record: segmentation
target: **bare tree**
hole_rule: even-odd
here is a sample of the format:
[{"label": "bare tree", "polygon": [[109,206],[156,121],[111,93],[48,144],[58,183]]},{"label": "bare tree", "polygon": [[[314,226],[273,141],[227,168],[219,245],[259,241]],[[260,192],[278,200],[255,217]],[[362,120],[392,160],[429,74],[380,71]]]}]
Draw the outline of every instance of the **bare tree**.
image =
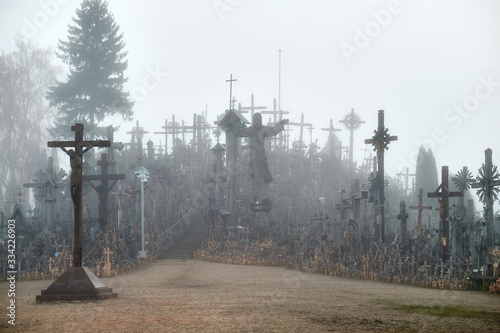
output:
[{"label": "bare tree", "polygon": [[55,115],[54,110],[50,108],[45,98],[49,86],[53,85],[60,70],[53,63],[53,52],[49,49],[42,49],[28,41],[18,37],[16,41],[16,50],[6,55],[3,51],[0,57],[0,186],[0,195],[6,192],[9,197],[15,191],[16,187],[31,179],[39,163],[41,156],[45,156],[48,123]]}]

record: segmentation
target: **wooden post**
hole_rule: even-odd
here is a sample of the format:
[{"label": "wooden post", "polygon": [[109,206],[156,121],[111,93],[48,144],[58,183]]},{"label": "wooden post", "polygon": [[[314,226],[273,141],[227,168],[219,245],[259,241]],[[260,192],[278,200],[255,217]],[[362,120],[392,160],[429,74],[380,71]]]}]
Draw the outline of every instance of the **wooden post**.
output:
[{"label": "wooden post", "polygon": [[405,201],[401,201],[400,204],[400,212],[397,216],[401,223],[401,241],[402,247],[404,250],[408,250],[408,246],[407,227],[407,222],[408,214],[406,211],[406,205]]},{"label": "wooden post", "polygon": [[490,254],[494,256],[494,260],[493,264],[494,270],[493,276],[496,278],[499,277],[499,267],[498,258],[500,255],[500,251],[498,247],[498,245],[496,245],[494,250],[489,253]]},{"label": "wooden post", "polygon": [[304,123],[304,115],[302,112],[301,116],[301,120],[299,123],[293,122],[289,122],[288,125],[297,126],[301,127],[300,128],[299,142],[301,148],[303,145],[303,131],[304,127],[312,126],[312,124],[310,123]]},{"label": "wooden post", "polygon": [[372,144],[377,153],[378,170],[377,181],[377,188],[379,192],[379,196],[380,216],[381,217],[380,224],[380,238],[383,243],[385,239],[385,209],[384,205],[385,203],[384,180],[384,153],[388,148],[389,143],[398,139],[398,136],[389,136],[388,131],[384,124],[384,111],[379,109],[378,114],[378,129],[375,131],[375,135],[370,139],[366,139],[365,142],[367,144]]},{"label": "wooden post", "polygon": [[[98,194],[99,200],[98,211],[99,219],[99,223],[102,229],[105,230],[107,226],[108,222],[108,204],[107,206],[108,193],[114,186],[118,180],[125,179],[125,174],[108,174],[108,168],[110,164],[108,160],[108,156],[105,152],[101,156],[101,160],[96,163],[101,167],[101,175],[87,175],[83,176],[83,180],[87,181],[96,180],[100,181],[102,185],[96,186],[92,182],[91,184],[94,189]],[[110,186],[107,181],[110,181],[114,181]]]},{"label": "wooden post", "polygon": [[448,166],[442,166],[442,179],[441,185],[437,188],[435,192],[429,193],[427,194],[430,199],[432,197],[437,198],[440,205],[440,220],[441,218],[443,232],[441,240],[442,252],[442,260],[445,261],[449,260],[449,197],[458,197],[462,195],[460,192],[450,192],[449,189]]},{"label": "wooden post", "polygon": [[418,201],[418,205],[409,206],[409,209],[416,209],[418,210],[417,221],[417,230],[419,234],[421,233],[422,229],[422,210],[431,210],[433,206],[423,206],[423,190],[421,187],[419,190]]},{"label": "wooden post", "polygon": [[487,246],[489,250],[492,250],[494,245],[494,221],[493,202],[497,199],[498,187],[500,183],[499,175],[497,171],[497,167],[492,164],[492,150],[488,148],[485,151],[485,162],[479,170],[479,175],[476,183],[471,185],[472,188],[478,188],[477,193],[479,196],[479,200],[485,204],[485,214],[487,226]]}]

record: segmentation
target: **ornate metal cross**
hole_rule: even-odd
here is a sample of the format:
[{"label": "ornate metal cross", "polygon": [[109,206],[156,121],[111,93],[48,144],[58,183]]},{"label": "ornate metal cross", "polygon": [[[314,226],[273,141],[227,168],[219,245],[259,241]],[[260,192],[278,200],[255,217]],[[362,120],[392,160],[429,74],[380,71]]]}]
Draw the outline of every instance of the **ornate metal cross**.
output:
[{"label": "ornate metal cross", "polygon": [[384,152],[388,149],[388,145],[391,141],[395,141],[399,138],[396,136],[390,136],[387,129],[384,124],[384,111],[379,109],[378,114],[378,129],[374,131],[374,136],[370,139],[365,139],[365,144],[372,144],[377,154],[378,171],[377,178],[377,188],[379,192],[379,196],[380,200],[379,202],[380,208],[380,238],[383,243],[385,237],[384,202],[385,204],[384,181]]}]

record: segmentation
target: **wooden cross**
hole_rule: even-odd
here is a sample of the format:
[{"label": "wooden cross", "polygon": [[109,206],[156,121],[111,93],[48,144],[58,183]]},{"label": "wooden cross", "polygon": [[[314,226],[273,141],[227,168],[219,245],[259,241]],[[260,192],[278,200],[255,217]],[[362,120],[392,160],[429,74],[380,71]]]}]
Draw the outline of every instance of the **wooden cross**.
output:
[{"label": "wooden cross", "polygon": [[39,189],[35,195],[35,199],[39,201],[45,201],[46,207],[46,222],[49,229],[52,227],[53,212],[53,208],[56,200],[57,194],[56,190],[60,189],[66,186],[63,180],[67,173],[61,169],[57,173],[53,166],[53,158],[49,156],[48,161],[47,171],[38,170],[35,174],[38,178],[34,180],[34,183],[24,183],[22,187]]},{"label": "wooden cross", "polygon": [[[278,110],[276,107],[276,99],[274,99],[273,102],[273,107],[274,121],[274,125],[283,120],[283,115],[285,114],[289,114],[289,112],[288,111],[284,111],[282,110],[280,105],[278,105]],[[281,148],[283,141],[283,133],[280,132],[278,136],[279,145]],[[276,115],[278,115],[278,121],[276,121]],[[266,112],[268,111],[264,111],[262,112]]]},{"label": "wooden cross", "polygon": [[[101,175],[87,175],[83,176],[83,180],[88,181],[96,180],[101,182],[100,186],[95,186],[91,181],[90,184],[98,194],[99,200],[98,209],[99,223],[102,229],[105,230],[107,226],[108,222],[108,207],[107,203],[108,199],[108,193],[114,186],[118,180],[126,179],[125,174],[108,174],[108,168],[110,164],[108,160],[108,156],[106,152],[101,155],[101,160],[97,162],[101,169]],[[109,185],[108,181],[113,181],[111,185]]]},{"label": "wooden cross", "polygon": [[115,142],[114,139],[114,128],[113,126],[109,126],[106,128],[107,132],[107,140],[110,141],[111,145],[108,149],[108,154],[110,162],[110,170],[112,173],[116,172],[116,163],[115,156],[114,154],[115,150],[120,150],[120,151],[124,149],[124,144],[121,142]]},{"label": "wooden cross", "polygon": [[403,262],[400,258],[398,263],[397,263],[399,267],[399,273],[402,274],[402,272],[401,268],[404,263]]},{"label": "wooden cross", "polygon": [[427,276],[428,276],[428,270],[430,267],[429,263],[428,265],[426,261],[424,261],[424,265],[420,266],[424,269],[424,275]]},{"label": "wooden cross", "polygon": [[[95,141],[83,141],[83,135],[84,127],[80,122],[71,127],[71,130],[75,132],[75,141],[48,141],[48,147],[60,147],[70,158],[70,163],[72,170],[70,180],[70,191],[74,207],[74,267],[81,267],[82,263],[82,180],[83,154],[94,147],[108,147],[112,144],[108,141],[99,140]],[[74,147],[74,149],[66,150],[66,147]]]},{"label": "wooden cross", "polygon": [[303,144],[303,128],[305,127],[312,126],[312,124],[310,123],[304,123],[304,115],[302,112],[301,117],[301,122],[299,123],[294,122],[290,122],[287,124],[294,126],[299,126],[300,128],[300,132],[299,141],[301,148]]},{"label": "wooden cross", "polygon": [[494,260],[493,264],[494,270],[493,276],[496,278],[499,277],[499,267],[498,258],[500,255],[500,251],[497,244],[496,246],[495,244],[495,249],[492,251],[488,253],[492,255],[495,257]]},{"label": "wooden cross", "polygon": [[323,128],[320,130],[327,131],[328,131],[329,135],[328,136],[329,148],[329,152],[332,157],[334,148],[333,143],[334,145],[334,136],[335,136],[334,132],[338,131],[342,131],[339,129],[335,129],[333,125],[333,121],[334,120],[330,119],[330,124],[329,128]]},{"label": "wooden cross", "polygon": [[172,146],[173,148],[175,144],[175,140],[177,137],[178,132],[179,134],[179,124],[175,119],[175,115],[172,115],[172,120],[169,124],[169,129],[167,130],[172,136]]},{"label": "wooden cross", "polygon": [[115,252],[109,250],[109,247],[107,247],[107,251],[105,250],[104,249],[103,254],[105,254],[107,256],[106,261],[104,264],[104,268],[103,275],[106,276],[110,276],[111,274],[111,264],[109,256]]},{"label": "wooden cross", "polygon": [[374,149],[377,153],[378,170],[377,181],[377,188],[379,192],[379,199],[380,197],[379,205],[381,206],[380,213],[380,238],[383,243],[385,239],[385,212],[384,205],[385,201],[384,182],[384,153],[388,148],[389,143],[398,139],[398,136],[390,136],[387,129],[384,124],[384,111],[379,109],[378,114],[378,128],[375,132],[374,136],[370,139],[365,139],[365,144],[372,144],[374,147]]},{"label": "wooden cross", "polygon": [[340,123],[342,123],[349,129],[350,133],[350,149],[349,158],[350,164],[352,167],[353,163],[353,132],[362,124],[366,121],[362,121],[359,115],[357,115],[354,111],[354,109],[351,109],[351,113],[347,114],[344,118],[343,120],[339,120]]},{"label": "wooden cross", "polygon": [[352,205],[351,208],[352,218],[357,220],[360,216],[361,206],[361,200],[366,199],[368,199],[368,193],[367,191],[363,191],[361,190],[360,181],[359,179],[355,179],[353,180],[353,184],[351,187],[351,193],[349,194],[351,201]]},{"label": "wooden cross", "polygon": [[348,211],[351,209],[351,204],[349,203],[349,199],[346,195],[346,191],[345,190],[341,190],[341,192],[340,203],[336,205],[336,209],[340,212],[340,220],[343,221],[348,219],[349,218],[346,213]]},{"label": "wooden cross", "polygon": [[71,261],[74,259],[71,253],[70,253],[68,257],[67,256],[66,260],[69,261],[69,265],[71,266]]},{"label": "wooden cross", "polygon": [[255,110],[265,110],[268,108],[265,106],[255,106],[254,103],[254,96],[255,95],[251,94],[251,106],[247,107],[241,107],[241,103],[239,106],[238,111],[241,113],[248,113],[250,110],[250,119],[253,119],[253,117]]},{"label": "wooden cross", "polygon": [[122,191],[121,188],[121,181],[118,185],[118,192],[112,192],[112,195],[118,198],[118,202],[117,221],[117,230],[119,230],[120,224],[122,217],[122,207],[121,203],[122,197],[127,196],[131,196],[131,194]]},{"label": "wooden cross", "polygon": [[462,192],[450,192],[449,187],[448,166],[442,166],[442,181],[438,188],[433,192],[427,194],[429,198],[437,198],[440,205],[440,218],[442,225],[443,232],[441,244],[442,248],[442,260],[445,261],[449,260],[449,197],[458,197],[462,196]]},{"label": "wooden cross", "polygon": [[479,176],[477,176],[477,182],[471,185],[472,188],[478,188],[477,193],[479,196],[479,200],[485,204],[485,212],[487,227],[487,240],[486,240],[488,249],[493,249],[494,243],[494,227],[493,206],[494,200],[496,200],[499,189],[497,188],[500,184],[500,179],[497,171],[497,167],[492,164],[492,150],[488,148],[485,151],[485,162],[479,170]]},{"label": "wooden cross", "polygon": [[416,209],[418,210],[417,221],[417,230],[420,234],[422,230],[422,210],[431,210],[433,206],[423,206],[423,190],[421,187],[419,190],[418,201],[418,205],[415,205],[409,206],[409,209]]},{"label": "wooden cross", "polygon": [[441,278],[443,278],[444,272],[444,268],[446,267],[446,263],[445,265],[444,261],[440,261],[442,262],[438,265],[436,266],[441,268],[440,273]]},{"label": "wooden cross", "polygon": [[51,279],[53,278],[53,274],[54,270],[52,267],[53,260],[51,256],[48,261],[47,259],[48,263],[49,261],[49,270],[51,274]]},{"label": "wooden cross", "polygon": [[264,114],[272,114],[273,116],[273,121],[272,125],[274,126],[275,125],[280,121],[282,120],[282,115],[285,114],[289,114],[289,111],[277,110],[276,101],[276,99],[273,99],[273,110],[271,111],[262,111],[259,113]]},{"label": "wooden cross", "polygon": [[407,219],[409,215],[406,211],[406,205],[405,201],[402,200],[400,203],[400,212],[397,216],[401,223],[401,234],[402,238],[401,245],[402,243],[402,248],[406,250],[408,246],[407,231]]},{"label": "wooden cross", "polygon": [[229,105],[229,110],[231,110],[233,109],[232,102],[233,102],[232,99],[232,83],[235,81],[237,81],[237,79],[233,79],[233,75],[231,73],[229,81],[228,79],[225,81],[230,83],[230,88]]},{"label": "wooden cross", "polygon": [[136,145],[137,153],[139,155],[137,155],[139,159],[142,158],[142,141],[144,134],[148,134],[149,132],[144,130],[144,128],[139,126],[139,122],[137,119],[136,124],[136,126],[130,131],[125,133],[133,135],[132,136],[132,140],[131,141],[132,145]]},{"label": "wooden cross", "polygon": [[103,251],[103,254],[106,255],[106,262],[110,262],[110,255],[115,253],[113,252],[115,251],[110,251],[108,246],[107,249]]},{"label": "wooden cross", "polygon": [[395,174],[398,176],[404,176],[405,178],[405,194],[409,193],[408,192],[408,180],[410,176],[416,176],[416,174],[410,174],[409,171],[409,167],[406,167],[406,171],[405,173],[401,173],[403,172]]},{"label": "wooden cross", "polygon": [[168,142],[168,138],[169,130],[168,132],[169,127],[168,125],[168,121],[169,120],[165,119],[165,125],[161,127],[165,129],[165,131],[163,132],[154,132],[154,134],[164,134],[165,136],[165,151],[167,155],[168,153],[168,147],[167,149]]}]

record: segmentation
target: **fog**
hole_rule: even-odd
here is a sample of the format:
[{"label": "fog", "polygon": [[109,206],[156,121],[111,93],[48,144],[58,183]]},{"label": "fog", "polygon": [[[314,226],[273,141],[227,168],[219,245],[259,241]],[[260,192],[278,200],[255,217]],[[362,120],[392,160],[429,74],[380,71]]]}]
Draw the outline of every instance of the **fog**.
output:
[{"label": "fog", "polygon": [[[432,148],[438,165],[449,165],[451,173],[466,165],[475,173],[484,161],[484,149],[493,148],[493,163],[498,164],[499,140],[495,140],[500,100],[500,43],[500,23],[496,17],[500,10],[500,4],[495,1],[355,1],[236,1],[224,0],[194,1],[124,1],[110,0],[109,8],[124,35],[129,65],[126,74],[129,78],[126,88],[136,102],[134,109],[135,117],[149,134],[144,138],[158,143],[164,137],[154,134],[172,114],[190,124],[194,113],[206,112],[211,123],[228,108],[229,86],[226,81],[232,73],[237,80],[233,86],[233,95],[242,106],[249,106],[251,93],[255,95],[255,104],[272,110],[273,100],[279,96],[279,52],[281,48],[281,106],[292,122],[298,122],[302,113],[306,122],[313,123],[312,139],[324,145],[328,133],[318,129],[326,127],[330,119],[343,130],[336,135],[348,146],[349,132],[338,122],[353,108],[365,122],[354,134],[354,158],[360,165],[366,152],[364,140],[371,137],[377,125],[377,110],[384,109],[389,133],[400,138],[392,143],[386,155],[386,173],[395,174],[407,166],[412,170],[420,143]],[[47,0],[15,2],[3,0],[0,24],[0,49],[6,52],[13,50],[12,37],[18,32],[39,45],[56,49],[58,40],[66,40],[68,27],[80,1]],[[122,126],[116,138],[128,142],[130,138],[126,133],[136,122],[124,123],[119,117],[102,123]],[[298,138],[299,131],[297,127],[291,134],[292,140]],[[309,132],[305,132],[304,139],[309,143]]]}]

